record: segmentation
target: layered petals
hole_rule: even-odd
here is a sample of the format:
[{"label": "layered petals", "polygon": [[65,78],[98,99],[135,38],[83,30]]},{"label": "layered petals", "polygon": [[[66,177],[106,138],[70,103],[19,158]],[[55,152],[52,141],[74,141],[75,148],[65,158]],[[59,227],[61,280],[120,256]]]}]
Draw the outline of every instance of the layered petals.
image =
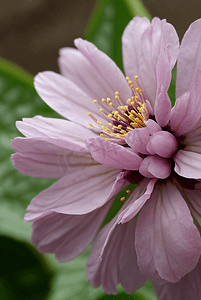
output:
[{"label": "layered petals", "polygon": [[38,218],[44,216],[50,212],[56,212],[66,214],[82,215],[90,212],[102,206],[121,190],[128,182],[118,175],[119,171],[103,165],[92,165],[81,168],[75,168],[74,171],[66,175],[60,179],[51,186],[40,193],[33,199],[27,209],[27,213],[25,216],[25,221],[33,221]]},{"label": "layered petals", "polygon": [[[70,80],[75,83],[92,99],[96,99],[101,107],[101,99],[109,97],[113,99],[115,95],[114,94],[117,89],[120,92],[125,101],[132,95],[127,84],[125,78],[122,73],[113,61],[105,54],[99,50],[92,44],[88,42],[81,39],[76,39],[75,42],[76,46],[81,50],[70,48],[64,48],[60,49],[59,53],[60,55],[59,59],[59,63],[61,74]],[[110,83],[108,80],[108,75],[111,75]],[[111,73],[111,66],[113,71]]]},{"label": "layered petals", "polygon": [[166,281],[174,283],[179,281],[184,275],[193,270],[198,262],[201,252],[201,243],[199,231],[194,224],[188,207],[178,189],[169,181],[156,186],[151,196],[142,209],[138,218],[136,230],[136,249],[139,267],[142,273],[150,280],[160,284]]},{"label": "layered petals", "polygon": [[160,131],[151,136],[151,137],[149,142],[147,146],[147,151],[148,149],[149,153],[153,155],[156,154],[162,157],[167,158],[171,158],[175,154],[178,149],[178,143],[176,139],[170,132],[166,131]]},{"label": "layered petals", "polygon": [[198,147],[196,150],[197,152],[185,150],[179,150],[174,157],[175,167],[174,169],[176,173],[180,175],[181,176],[188,178],[200,179],[201,177],[201,149]]},{"label": "layered petals", "polygon": [[113,143],[110,142],[100,137],[96,137],[98,138],[91,138],[85,141],[87,148],[90,152],[93,158],[98,162],[109,166],[115,168],[129,170],[138,170],[141,162],[142,162],[142,158],[131,150],[120,145]]},{"label": "layered petals", "polygon": [[201,19],[198,19],[190,25],[184,36],[182,40],[178,57],[177,65],[177,69],[176,92],[176,98],[179,98],[183,93],[187,92],[190,88],[194,79],[195,73],[196,75],[197,70],[201,63],[201,29],[200,31],[201,25]]},{"label": "layered petals", "polygon": [[[86,148],[82,148],[78,145],[71,142],[63,141],[58,139],[44,138],[15,138],[11,143],[12,148],[18,153],[13,154],[12,157],[13,162],[16,169],[25,174],[33,177],[50,178],[60,178],[67,174],[75,171],[79,167],[81,171],[82,169],[88,166],[96,166],[100,165],[91,157]],[[76,150],[77,146],[79,148],[77,152]]]},{"label": "layered petals", "polygon": [[138,152],[144,154],[149,154],[149,152],[147,148],[147,146],[150,140],[151,136],[152,135],[153,135],[157,132],[162,130],[160,126],[154,121],[150,119],[146,122],[146,127],[141,128],[137,128],[127,133],[125,140],[128,145],[132,148],[134,152]]},{"label": "layered petals", "polygon": [[139,184],[127,201],[125,207],[121,213],[120,214],[119,219],[120,219],[119,223],[123,223],[122,224],[129,221],[133,218],[135,217],[135,216],[140,210],[146,202],[149,199],[154,188],[155,182],[156,184],[156,179],[152,179],[150,180],[146,178],[144,178]]},{"label": "layered petals", "polygon": [[198,222],[201,227],[201,182],[199,182],[201,181],[197,182],[192,190],[183,188],[182,193],[185,199],[189,205],[189,207],[192,213]]},{"label": "layered petals", "polygon": [[193,271],[192,271],[186,275],[177,283],[166,283],[162,285],[155,284],[155,293],[159,300],[170,300],[174,299],[181,300],[185,299],[192,300],[200,300],[201,294],[201,261],[199,261],[199,262]]},{"label": "layered petals", "polygon": [[171,102],[167,92],[169,88],[171,80],[171,74],[170,57],[169,52],[167,48],[165,48],[160,55],[158,61],[156,68],[157,87],[157,91],[155,105],[154,110],[155,114],[155,118],[157,122],[161,127],[165,127],[168,124],[170,116],[171,108]]},{"label": "layered petals", "polygon": [[170,122],[170,127],[174,134],[178,137],[184,134],[189,131],[194,127],[201,117],[201,103],[200,99],[201,91],[201,84],[200,86],[201,78],[201,66],[198,68],[191,86],[190,91],[183,94],[177,99],[175,105],[172,109],[171,111]]},{"label": "layered petals", "polygon": [[32,231],[32,235],[31,242],[36,245],[39,251],[44,253],[55,253],[57,258],[59,262],[65,262],[73,259],[82,253],[86,249],[93,239],[104,219],[111,205],[112,201],[110,201],[103,206],[89,213],[82,215],[69,215],[53,212],[51,212],[45,216],[33,222]]},{"label": "layered petals", "polygon": [[158,18],[154,18],[151,24],[147,18],[135,17],[128,25],[125,30],[123,34],[122,40],[123,46],[123,59],[124,67],[126,75],[130,77],[134,82],[135,75],[138,75],[140,84],[142,89],[145,94],[146,98],[151,102],[153,107],[155,102],[157,89],[157,83],[156,68],[158,61],[160,55],[166,46],[170,54],[170,65],[172,69],[176,61],[179,49],[179,40],[176,32],[173,26],[164,20],[159,20]]},{"label": "layered petals", "polygon": [[102,285],[103,291],[108,294],[116,294],[116,285],[120,282],[126,293],[131,294],[144,285],[146,280],[140,272],[137,263],[135,248],[135,241],[134,237],[135,227],[135,221],[133,220],[127,223],[118,225],[118,215],[114,219],[103,228],[97,237],[92,247],[87,264],[87,279],[91,282],[92,287],[96,288]]},{"label": "layered petals", "polygon": [[[95,117],[98,117],[100,121],[104,121],[104,120],[92,104],[94,99],[89,97],[78,85],[67,78],[66,79],[64,76],[48,71],[37,74],[34,80],[34,85],[39,95],[43,100],[47,104],[58,113],[62,116],[69,120],[82,125],[82,126],[89,127],[88,123],[90,119],[88,115],[89,108]],[[77,117],[79,113],[79,118]]]},{"label": "layered petals", "polygon": [[139,171],[144,177],[151,178],[155,178],[164,179],[168,177],[171,173],[171,169],[172,167],[171,162],[169,159],[161,157],[157,155],[151,155],[146,157],[145,157],[140,165],[139,170]]},{"label": "layered petals", "polygon": [[42,138],[40,137],[58,139],[62,140],[66,140],[80,146],[82,148],[86,147],[83,141],[84,138],[96,137],[97,133],[78,124],[62,119],[51,118],[47,118],[40,116],[36,116],[32,118],[23,118],[23,121],[17,121],[16,126],[21,133],[27,137],[35,137]]},{"label": "layered petals", "polygon": [[[106,54],[99,50],[96,46],[89,42],[80,38],[79,38],[74,41],[75,45],[78,49],[84,56],[89,62],[93,68],[93,70],[90,70],[90,74],[89,79],[94,78],[90,85],[96,84],[93,89],[97,89],[95,94],[98,98],[98,103],[102,105],[100,100],[103,98],[108,98],[114,99],[116,90],[120,95],[122,101],[126,104],[126,102],[132,95],[131,90],[122,71],[118,68],[114,61],[107,56]],[[84,67],[82,74],[83,79],[83,74],[87,75],[89,72]],[[85,74],[85,70],[86,70],[86,74]],[[96,79],[96,83],[94,82]]]}]

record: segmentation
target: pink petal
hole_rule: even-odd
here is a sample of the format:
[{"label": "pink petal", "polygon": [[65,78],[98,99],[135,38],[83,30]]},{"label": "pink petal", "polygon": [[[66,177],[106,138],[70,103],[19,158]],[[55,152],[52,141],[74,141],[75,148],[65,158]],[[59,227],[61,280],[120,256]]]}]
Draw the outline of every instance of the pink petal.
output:
[{"label": "pink petal", "polygon": [[171,72],[171,59],[170,54],[168,50],[168,47],[165,47],[159,56],[158,61],[156,67],[157,88],[157,95],[160,91],[162,86],[163,86],[165,92],[167,92],[169,88],[171,80],[172,75]]},{"label": "pink petal", "polygon": [[175,136],[180,136],[189,131],[193,128],[201,117],[201,103],[200,99],[201,91],[201,84],[200,86],[201,78],[201,65],[197,70],[196,74],[192,83],[190,91],[186,93],[182,94],[182,96],[176,100],[175,106],[173,108],[171,112],[170,121],[170,127],[173,132],[174,132]]},{"label": "pink petal", "polygon": [[103,221],[111,205],[111,201],[105,205],[87,214],[81,215],[69,215],[58,213],[52,212],[41,218],[33,222],[32,231],[32,235],[31,242],[36,245],[39,251],[45,253],[55,253],[57,258],[59,262],[65,262],[73,259],[82,253],[88,246],[91,243]]},{"label": "pink petal", "polygon": [[142,180],[129,198],[126,203],[126,207],[124,209],[121,213],[119,217],[120,219],[119,223],[123,223],[122,224],[131,220],[140,210],[146,202],[149,199],[152,192],[157,179],[153,179],[149,180],[146,178]]},{"label": "pink petal", "polygon": [[195,189],[192,190],[183,188],[182,192],[186,200],[189,205],[189,208],[196,219],[201,226],[201,182],[198,182],[200,183],[195,184]]},{"label": "pink petal", "polygon": [[190,212],[186,203],[177,188],[170,181],[166,181],[164,184],[160,184],[160,188],[155,187],[154,191],[149,199],[143,207],[138,218],[136,230],[136,249],[139,268],[146,278],[156,283],[164,283],[165,280],[173,283],[177,282],[185,275],[194,269],[199,259],[201,251],[201,242],[199,232],[193,222]]},{"label": "pink petal", "polygon": [[[87,277],[93,287],[96,288],[102,285],[103,291],[108,294],[116,294],[116,285],[120,282],[126,293],[130,294],[134,292],[138,289],[143,286],[146,280],[142,275],[139,270],[136,259],[135,245],[134,244],[135,221],[133,220],[125,224],[117,225],[117,216],[101,230],[94,243],[91,250],[87,264]],[[99,256],[102,251],[101,257]]]},{"label": "pink petal", "polygon": [[161,127],[154,121],[151,119],[149,119],[146,123],[146,127],[142,128],[137,128],[127,133],[125,140],[128,145],[132,148],[134,152],[138,152],[144,154],[149,154],[146,147],[150,140],[151,135],[159,131],[161,131]]},{"label": "pink petal", "polygon": [[152,135],[157,132],[162,130],[160,126],[155,121],[151,119],[148,119],[148,121],[146,121],[146,128],[147,126],[151,135]]},{"label": "pink petal", "polygon": [[77,145],[66,141],[64,144],[62,140],[51,139],[49,138],[15,138],[11,143],[12,148],[19,153],[17,153],[12,155],[12,159],[14,163],[15,168],[21,172],[27,175],[35,177],[52,178],[59,178],[73,171],[77,168],[93,165],[97,166],[97,162],[94,161],[89,153],[88,153],[86,148],[81,148],[79,145],[79,152],[76,151]]},{"label": "pink petal", "polygon": [[43,137],[47,138],[48,137],[58,139],[66,140],[75,144],[77,144],[84,148],[86,147],[83,141],[84,138],[96,137],[97,133],[93,132],[93,131],[73,122],[70,122],[66,120],[53,118],[47,118],[40,116],[36,116],[32,118],[23,118],[23,121],[17,121],[16,126],[21,133],[28,137]]},{"label": "pink petal", "polygon": [[168,177],[171,173],[172,165],[171,167],[171,162],[169,159],[161,157],[157,155],[151,155],[145,157],[140,165],[139,170],[139,171],[144,177],[151,178],[155,178],[164,179]]},{"label": "pink petal", "polygon": [[[91,89],[96,89],[96,94],[99,94],[99,100],[103,99],[108,97],[115,100],[115,92],[118,91],[120,95],[121,100],[126,104],[128,99],[132,96],[131,90],[126,80],[124,75],[114,62],[114,61],[109,58],[106,54],[99,50],[91,43],[80,38],[79,38],[74,41],[75,45],[84,56],[90,63],[93,68],[92,72],[91,69],[85,73],[85,69],[83,70],[84,72],[79,76],[88,77],[85,81],[87,81],[89,86],[91,81],[91,85],[95,84],[94,88]],[[90,71],[89,77],[88,75]]]},{"label": "pink petal", "polygon": [[27,209],[27,213],[25,217],[25,221],[32,221],[50,212],[56,212],[66,214],[71,214],[80,215],[88,213],[102,206],[121,190],[128,182],[120,176],[117,176],[119,171],[103,165],[92,165],[90,166],[84,166],[75,168],[73,172],[71,172],[60,179],[48,188],[36,196],[31,202]]},{"label": "pink petal", "polygon": [[[175,169],[174,167],[175,172],[181,176],[188,178],[200,179],[201,177],[201,153],[199,152],[189,151],[187,148],[187,151],[183,150],[179,150],[175,156],[174,157],[175,165]],[[199,151],[199,147],[195,150]]]},{"label": "pink petal", "polygon": [[[121,97],[124,97],[125,92],[127,93],[127,97],[131,97],[129,89],[124,76],[112,60],[106,55],[89,42],[79,39],[74,41],[81,51],[71,48],[64,48],[60,49],[59,53],[60,55],[59,59],[59,63],[62,75],[78,85],[90,98],[96,99],[102,107],[102,98],[108,98],[115,99],[115,92],[122,84],[121,93]],[[115,71],[112,74],[110,68]],[[107,71],[103,68],[107,67]],[[125,101],[129,98],[125,97]]]},{"label": "pink petal", "polygon": [[151,137],[149,142],[147,146],[147,150],[153,155],[156,154],[162,157],[167,158],[171,158],[176,152],[178,148],[178,143],[176,139],[170,132],[166,131],[160,131],[156,133]]},{"label": "pink petal", "polygon": [[143,128],[137,128],[127,133],[125,140],[128,145],[132,148],[134,152],[138,152],[144,154],[149,154],[149,153],[146,148],[147,145],[150,139],[150,132],[147,126]]},{"label": "pink petal", "polygon": [[180,97],[183,93],[187,92],[190,88],[195,75],[197,71],[197,69],[201,63],[201,19],[198,19],[190,25],[183,38],[180,48],[177,64],[177,73],[176,94],[176,98]]},{"label": "pink petal", "polygon": [[64,117],[79,124],[89,127],[88,122],[92,121],[88,115],[89,111],[102,122],[104,120],[93,103],[93,99],[82,90],[77,84],[62,76],[53,72],[48,71],[37,74],[34,80],[34,85],[40,97],[53,109],[58,113]]},{"label": "pink petal", "polygon": [[91,138],[87,140],[85,140],[86,145],[92,156],[96,161],[102,164],[104,164],[114,168],[129,170],[138,170],[140,164],[142,160],[142,158],[135,153],[130,150],[129,149],[117,144],[111,142],[99,137],[95,138]]},{"label": "pink petal", "polygon": [[166,283],[162,285],[155,284],[155,293],[159,300],[182,300],[186,299],[191,300],[200,300],[201,298],[201,262],[200,260],[195,269],[186,275],[177,283]]},{"label": "pink petal", "polygon": [[161,127],[165,127],[168,123],[170,118],[171,108],[171,102],[169,97],[163,86],[162,86],[156,98],[155,107],[155,117],[157,122]]},{"label": "pink petal", "polygon": [[145,18],[135,17],[128,25],[125,30],[123,36],[122,40],[123,46],[123,57],[124,67],[126,75],[130,77],[133,81],[135,80],[134,76],[138,74],[139,82],[146,97],[152,104],[153,108],[155,103],[157,86],[156,72],[156,68],[158,61],[159,56],[166,46],[170,54],[170,64],[171,70],[176,62],[179,46],[179,40],[176,32],[173,26],[164,20],[159,20],[158,18],[154,18],[151,23]]}]

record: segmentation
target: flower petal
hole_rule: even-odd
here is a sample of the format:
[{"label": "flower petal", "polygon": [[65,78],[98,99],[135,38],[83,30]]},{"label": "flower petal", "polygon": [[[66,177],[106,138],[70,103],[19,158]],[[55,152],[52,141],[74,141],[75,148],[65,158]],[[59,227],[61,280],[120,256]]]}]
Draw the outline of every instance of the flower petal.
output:
[{"label": "flower petal", "polygon": [[125,30],[123,34],[122,40],[123,46],[123,57],[124,67],[126,75],[130,77],[131,80],[135,81],[135,75],[138,75],[140,84],[142,89],[145,94],[146,98],[151,102],[153,107],[155,102],[156,96],[157,85],[156,72],[156,68],[159,56],[165,47],[167,47],[170,54],[170,65],[172,69],[176,61],[178,53],[179,45],[179,40],[176,32],[173,26],[164,20],[159,20],[158,18],[154,18],[151,24],[148,19],[144,17],[143,18],[135,17],[128,25]]},{"label": "flower petal", "polygon": [[148,127],[145,127],[141,128],[137,128],[128,132],[125,139],[126,143],[132,148],[134,152],[139,153],[145,154],[149,154],[149,153],[146,148],[147,145],[150,139],[150,132]]},{"label": "flower petal", "polygon": [[[99,100],[101,105],[101,98],[110,98],[115,100],[115,92],[118,91],[120,95],[121,100],[126,104],[128,99],[132,97],[132,93],[124,75],[121,71],[117,66],[114,61],[109,58],[106,54],[99,50],[96,46],[89,42],[78,37],[74,42],[76,46],[79,50],[85,57],[90,63],[93,67],[93,72],[89,78],[94,78],[91,85],[95,84],[94,89],[97,90],[96,94],[99,94],[97,101]],[[88,75],[88,71],[85,72],[80,75],[84,77]]]},{"label": "flower petal", "polygon": [[201,29],[200,31],[201,25],[201,19],[198,19],[190,25],[188,29],[185,34],[181,43],[177,64],[177,69],[176,92],[176,98],[180,97],[181,95],[189,90],[193,81],[195,75],[197,71],[197,69],[201,63]]},{"label": "flower petal", "polygon": [[139,170],[139,171],[144,177],[151,178],[155,178],[164,179],[168,177],[171,173],[172,165],[170,160],[166,158],[161,157],[157,155],[151,155],[145,157],[140,165]]},{"label": "flower petal", "polygon": [[183,188],[183,190],[182,192],[185,198],[185,199],[189,205],[189,207],[192,213],[200,225],[201,227],[201,182],[197,182],[199,183],[195,184],[195,188],[193,189],[192,190]]},{"label": "flower petal", "polygon": [[71,48],[64,48],[60,49],[59,53],[60,55],[59,59],[59,63],[62,75],[78,85],[90,98],[97,100],[100,106],[102,106],[101,98],[108,98],[115,99],[115,92],[120,86],[121,92],[122,98],[126,92],[128,98],[125,97],[125,102],[131,95],[131,94],[125,78],[119,69],[111,59],[105,54],[96,48],[95,46],[88,42],[81,39],[76,39],[75,43],[81,51]]},{"label": "flower petal", "polygon": [[122,224],[131,220],[140,210],[146,202],[149,199],[152,192],[157,179],[152,179],[150,180],[146,178],[144,178],[139,184],[127,201],[124,209],[121,213],[119,217],[120,219],[119,223],[123,223]]},{"label": "flower petal", "polygon": [[132,148],[134,152],[138,152],[144,154],[149,154],[149,152],[147,149],[147,144],[149,143],[151,135],[155,134],[157,132],[162,130],[160,126],[154,121],[151,119],[149,119],[146,123],[146,127],[140,128],[136,128],[128,132],[125,139],[126,143]]},{"label": "flower petal", "polygon": [[201,251],[201,242],[199,232],[193,222],[190,212],[186,203],[176,187],[169,181],[166,182],[155,188],[150,198],[143,207],[138,218],[136,230],[136,249],[139,267],[141,271],[148,279],[157,283],[163,283],[165,280],[173,283],[177,282],[185,275],[194,269],[199,259]]},{"label": "flower petal", "polygon": [[106,140],[100,137],[96,137],[98,138],[91,138],[87,140],[85,140],[86,145],[92,156],[96,161],[102,164],[104,164],[114,168],[129,170],[138,170],[139,166],[142,161],[142,158],[138,155],[127,148],[124,147]]},{"label": "flower petal", "polygon": [[168,50],[168,47],[165,47],[159,56],[158,61],[156,67],[157,88],[157,96],[160,91],[162,86],[163,86],[165,92],[167,92],[169,88],[171,80],[172,75],[171,72],[171,59],[170,54]]},{"label": "flower petal", "polygon": [[162,285],[155,284],[155,293],[159,300],[172,300],[170,299],[182,300],[186,299],[191,300],[200,300],[201,298],[201,262],[200,260],[195,269],[186,275],[177,283],[166,283]]},{"label": "flower petal", "polygon": [[98,112],[95,106],[92,105],[94,99],[88,95],[76,84],[63,76],[50,71],[46,71],[38,74],[34,79],[34,85],[40,97],[53,109],[62,116],[83,126],[89,127],[88,123],[90,119],[88,115],[89,109],[93,114],[96,117],[102,122],[104,120]]},{"label": "flower petal", "polygon": [[133,220],[125,224],[117,225],[118,220],[117,215],[113,220],[104,227],[98,235],[92,247],[87,264],[87,279],[91,282],[92,287],[96,288],[102,285],[103,291],[108,294],[116,294],[116,285],[120,282],[126,293],[131,294],[144,285],[146,280],[140,272],[137,263],[134,241],[135,221]]},{"label": "flower petal", "polygon": [[174,132],[175,136],[180,136],[189,131],[194,127],[201,117],[201,103],[200,99],[201,91],[201,84],[200,86],[201,78],[201,65],[197,70],[196,74],[193,81],[189,92],[182,94],[182,96],[176,100],[175,106],[173,107],[171,111],[170,122],[170,127],[173,132]]},{"label": "flower petal", "polygon": [[32,221],[50,212],[56,212],[66,214],[71,214],[80,215],[88,213],[102,206],[121,190],[127,182],[122,176],[118,176],[119,171],[102,165],[90,166],[74,168],[74,171],[66,175],[60,179],[51,186],[40,193],[33,199],[27,209],[27,213],[25,217],[25,221]]},{"label": "flower petal", "polygon": [[189,178],[200,179],[201,177],[201,144],[196,150],[196,152],[187,150],[188,151],[183,150],[179,150],[174,157],[175,167],[174,169],[176,173],[183,177]]},{"label": "flower petal", "polygon": [[52,212],[41,218],[33,222],[32,231],[32,235],[31,242],[36,245],[39,251],[45,253],[55,253],[57,258],[59,262],[65,262],[73,259],[82,253],[88,246],[91,243],[103,221],[110,207],[112,202],[110,200],[107,204],[87,214],[81,215],[69,215],[58,213]]},{"label": "flower petal", "polygon": [[[29,176],[45,178],[59,178],[69,173],[74,171],[78,167],[94,165],[97,166],[97,161],[96,163],[88,152],[86,148],[81,148],[80,145],[78,151],[76,151],[77,145],[70,142],[65,141],[65,143],[61,140],[46,138],[15,138],[11,143],[12,148],[18,152],[12,155],[12,159],[14,163],[15,168]],[[80,151],[83,149],[83,152]]]},{"label": "flower petal", "polygon": [[178,143],[176,139],[170,132],[166,131],[160,131],[156,133],[150,138],[150,141],[147,146],[147,150],[153,155],[156,154],[162,157],[167,158],[171,158],[176,152],[178,148]]},{"label": "flower petal", "polygon": [[66,140],[75,144],[80,145],[80,147],[85,148],[86,146],[82,139],[86,138],[95,137],[98,135],[95,132],[80,125],[63,119],[50,118],[46,118],[41,116],[36,116],[32,118],[23,118],[23,121],[17,121],[16,126],[21,133],[28,137],[43,137],[47,138],[48,137],[62,140]]},{"label": "flower petal", "polygon": [[171,102],[167,92],[169,88],[171,80],[171,71],[170,60],[170,56],[169,52],[167,48],[165,48],[160,55],[158,61],[156,68],[157,88],[157,92],[154,111],[155,111],[155,117],[157,122],[161,127],[165,127],[168,124],[170,116],[171,108]]}]

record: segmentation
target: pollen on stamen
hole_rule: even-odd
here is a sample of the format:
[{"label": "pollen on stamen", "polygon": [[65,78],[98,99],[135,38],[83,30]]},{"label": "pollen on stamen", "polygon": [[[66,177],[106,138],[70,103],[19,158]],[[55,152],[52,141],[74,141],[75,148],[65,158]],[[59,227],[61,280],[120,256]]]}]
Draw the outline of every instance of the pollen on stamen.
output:
[{"label": "pollen on stamen", "polygon": [[[92,119],[95,123],[99,125],[101,130],[100,136],[106,140],[110,140],[110,138],[125,139],[128,132],[136,128],[142,128],[146,126],[144,121],[148,119],[148,113],[145,102],[145,97],[142,91],[138,82],[138,76],[134,76],[135,79],[134,83],[129,77],[126,77],[127,82],[132,90],[132,96],[126,102],[127,106],[121,99],[118,91],[115,91],[113,99],[109,98],[102,98],[102,109],[99,105],[97,99],[92,102],[98,106],[98,112],[102,114],[102,118],[103,117],[107,123],[103,122],[103,123],[98,120],[89,112],[88,114]],[[89,124],[93,127],[94,127],[90,122]]]},{"label": "pollen on stamen", "polygon": [[87,124],[94,128],[97,128],[94,126],[90,123]]},{"label": "pollen on stamen", "polygon": [[122,200],[122,202],[126,200],[125,196],[124,198],[123,196],[120,200],[121,202]]},{"label": "pollen on stamen", "polygon": [[126,190],[126,193],[129,195],[131,195],[131,191],[130,190]]}]

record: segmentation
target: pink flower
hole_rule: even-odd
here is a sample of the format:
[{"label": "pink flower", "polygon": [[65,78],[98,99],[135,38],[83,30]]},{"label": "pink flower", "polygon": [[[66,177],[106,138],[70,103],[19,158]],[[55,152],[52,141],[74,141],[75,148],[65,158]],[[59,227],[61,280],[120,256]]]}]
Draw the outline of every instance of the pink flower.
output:
[{"label": "pink flower", "polygon": [[[179,41],[174,27],[165,21],[154,18],[151,24],[146,18],[135,17],[126,28],[123,37],[123,59],[126,78],[112,60],[90,43],[81,39],[74,40],[77,49],[65,48],[60,50],[59,63],[62,75],[46,72],[38,74],[35,78],[35,87],[38,93],[45,102],[62,116],[70,120],[45,118],[40,116],[17,122],[17,127],[27,138],[15,138],[11,144],[16,153],[12,156],[16,169],[28,175],[37,177],[60,178],[56,183],[36,196],[28,207],[25,221],[33,221],[32,243],[36,244],[40,252],[55,253],[58,260],[62,262],[73,259],[83,251],[93,240],[110,208],[116,194],[129,183],[138,185],[134,191],[127,190],[128,197],[122,197],[123,206],[113,219],[99,232],[92,247],[87,266],[87,277],[93,287],[102,286],[105,293],[116,293],[116,285],[120,282],[127,293],[132,293],[141,287],[147,279],[155,283],[156,293],[160,300],[177,299],[200,299],[201,295],[200,287],[201,281],[200,265],[201,243],[200,235],[201,215],[201,44],[201,19],[194,22],[187,31],[179,49]],[[171,71],[177,61],[176,103],[173,109],[167,93],[171,79]]]}]

